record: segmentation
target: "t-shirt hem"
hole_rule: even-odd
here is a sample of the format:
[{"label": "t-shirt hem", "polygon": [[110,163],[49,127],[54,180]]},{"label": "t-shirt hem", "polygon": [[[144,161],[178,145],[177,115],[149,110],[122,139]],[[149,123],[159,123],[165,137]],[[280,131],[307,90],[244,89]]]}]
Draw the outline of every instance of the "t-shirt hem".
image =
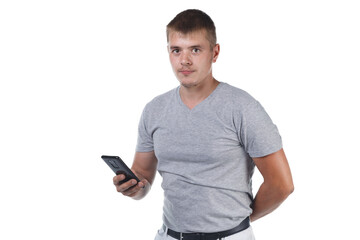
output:
[{"label": "t-shirt hem", "polygon": [[136,148],[136,152],[151,152],[155,150],[152,148]]},{"label": "t-shirt hem", "polygon": [[271,154],[276,152],[282,149],[283,148],[282,143],[281,145],[265,150],[267,151],[255,152],[249,153],[250,157],[255,158],[260,157],[264,157]]}]

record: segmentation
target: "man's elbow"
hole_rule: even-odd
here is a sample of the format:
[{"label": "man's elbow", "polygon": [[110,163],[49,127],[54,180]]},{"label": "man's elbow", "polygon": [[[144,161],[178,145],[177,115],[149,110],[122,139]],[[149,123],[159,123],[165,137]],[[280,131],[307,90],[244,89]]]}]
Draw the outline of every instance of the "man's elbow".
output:
[{"label": "man's elbow", "polygon": [[284,184],[280,187],[279,188],[281,197],[285,200],[288,196],[294,192],[294,184],[291,182],[289,183]]}]

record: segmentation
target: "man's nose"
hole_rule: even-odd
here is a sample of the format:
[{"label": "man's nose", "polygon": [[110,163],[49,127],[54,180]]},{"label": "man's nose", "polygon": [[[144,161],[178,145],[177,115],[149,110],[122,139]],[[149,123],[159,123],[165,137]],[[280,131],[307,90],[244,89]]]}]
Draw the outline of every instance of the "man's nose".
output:
[{"label": "man's nose", "polygon": [[190,54],[186,52],[182,52],[184,53],[181,55],[181,64],[185,66],[186,65],[191,65],[192,63]]}]

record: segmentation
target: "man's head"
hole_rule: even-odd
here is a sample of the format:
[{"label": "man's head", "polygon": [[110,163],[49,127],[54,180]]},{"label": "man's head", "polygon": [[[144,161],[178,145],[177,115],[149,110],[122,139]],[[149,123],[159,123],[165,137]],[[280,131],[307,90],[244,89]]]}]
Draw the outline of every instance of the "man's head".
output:
[{"label": "man's head", "polygon": [[216,41],[215,27],[213,22],[208,15],[198,10],[186,10],[175,17],[167,26],[167,34],[169,58],[174,72],[181,85],[189,88],[194,86],[198,86],[209,83],[213,81],[212,70],[212,63],[215,63],[218,57],[220,48]]},{"label": "man's head", "polygon": [[216,34],[216,29],[214,23],[210,17],[205,13],[199,10],[194,9],[190,9],[182,12],[177,15],[167,26],[167,40],[169,43],[169,35],[171,31],[178,32],[183,34],[187,34],[201,30],[205,30],[207,34],[207,38],[210,43],[210,47],[212,48],[216,45],[217,41]]}]

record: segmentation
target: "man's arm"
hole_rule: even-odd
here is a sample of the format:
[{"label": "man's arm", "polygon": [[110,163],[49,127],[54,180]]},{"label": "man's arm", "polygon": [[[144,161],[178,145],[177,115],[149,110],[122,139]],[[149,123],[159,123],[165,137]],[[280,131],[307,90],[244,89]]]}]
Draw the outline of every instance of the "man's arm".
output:
[{"label": "man's arm", "polygon": [[150,152],[136,152],[135,155],[133,164],[131,169],[134,173],[140,180],[140,182],[136,184],[136,180],[133,179],[121,184],[118,183],[126,177],[122,174],[118,175],[113,178],[114,185],[116,186],[117,191],[122,193],[123,195],[131,197],[136,200],[142,199],[148,193],[155,178],[157,165],[157,159],[155,155],[154,151]]},{"label": "man's arm", "polygon": [[274,210],[294,191],[294,187],[291,173],[289,165],[283,149],[266,156],[257,158],[252,158],[255,164],[264,178],[264,181],[260,187],[258,191],[254,200],[253,207],[253,212],[250,217],[251,221],[254,221],[270,213]]}]

